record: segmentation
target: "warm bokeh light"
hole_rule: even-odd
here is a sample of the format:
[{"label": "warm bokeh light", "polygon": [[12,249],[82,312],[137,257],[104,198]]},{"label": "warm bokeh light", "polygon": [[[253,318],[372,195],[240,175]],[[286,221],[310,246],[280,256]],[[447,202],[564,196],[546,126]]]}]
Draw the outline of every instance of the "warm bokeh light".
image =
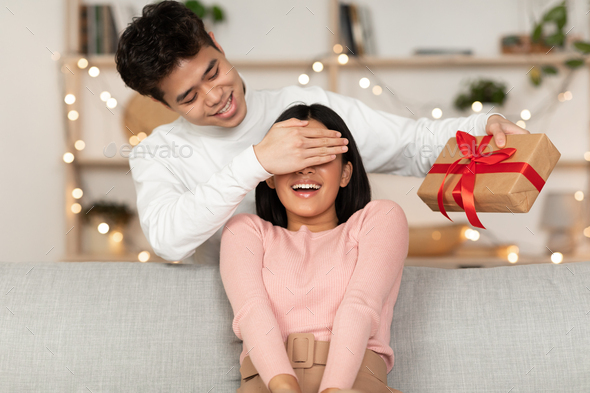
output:
[{"label": "warm bokeh light", "polygon": [[336,44],[333,46],[333,50],[336,54],[340,54],[343,50],[343,48],[341,44]]},{"label": "warm bokeh light", "polygon": [[103,102],[107,102],[111,97],[111,95],[108,91],[104,91],[100,93],[100,98]]},{"label": "warm bokeh light", "polygon": [[345,54],[340,54],[338,57],[338,62],[343,65],[347,63],[349,59],[347,55]]},{"label": "warm bokeh light", "polygon": [[507,258],[510,263],[516,263],[518,260],[518,254],[513,252],[512,252],[508,254]]},{"label": "warm bokeh light", "polygon": [[79,188],[76,188],[72,190],[72,197],[76,199],[80,199],[83,195],[83,191]]},{"label": "warm bokeh light", "polygon": [[65,103],[69,105],[75,103],[76,99],[75,95],[71,94],[67,94],[64,99]]},{"label": "warm bokeh light", "polygon": [[434,108],[431,113],[433,118],[436,119],[438,119],[442,117],[442,110],[439,108]]},{"label": "warm bokeh light", "polygon": [[100,70],[95,65],[88,70],[88,74],[92,77],[96,77],[100,74]]},{"label": "warm bokeh light", "polygon": [[103,222],[104,223],[100,223],[97,228],[99,233],[104,234],[108,233],[109,229],[109,225],[108,224]]},{"label": "warm bokeh light", "polygon": [[440,240],[442,236],[441,232],[437,230],[436,230],[432,232],[432,238],[435,240]]},{"label": "warm bokeh light", "polygon": [[379,85],[375,85],[372,90],[373,94],[378,95],[382,94],[382,89]]},{"label": "warm bokeh light", "polygon": [[117,100],[114,98],[109,98],[106,102],[106,106],[111,109],[115,108],[117,105]]},{"label": "warm bokeh light", "polygon": [[82,207],[81,206],[79,203],[73,203],[71,206],[71,211],[75,214],[81,213],[80,212]]},{"label": "warm bokeh light", "polygon": [[137,145],[140,142],[137,136],[135,135],[134,135],[129,138],[129,143],[133,146]]},{"label": "warm bokeh light", "polygon": [[583,231],[583,235],[586,237],[590,238],[590,226],[588,227],[586,227]]},{"label": "warm bokeh light", "polygon": [[116,242],[121,242],[123,239],[123,235],[122,233],[118,231],[114,231],[111,235],[112,240]]},{"label": "warm bokeh light", "polygon": [[79,151],[83,150],[85,147],[85,142],[82,140],[77,140],[74,145],[75,149]]},{"label": "warm bokeh light", "polygon": [[63,156],[63,161],[67,163],[70,163],[74,161],[74,155],[70,152],[66,152]]},{"label": "warm bokeh light", "polygon": [[590,161],[590,151],[588,151],[584,153],[584,158],[586,161]]},{"label": "warm bokeh light", "polygon": [[475,112],[480,112],[482,110],[483,106],[482,102],[476,101],[472,103],[472,110]]},{"label": "warm bokeh light", "polygon": [[55,51],[52,54],[51,59],[55,61],[59,60],[61,56],[59,52]]},{"label": "warm bokeh light", "polygon": [[309,81],[310,80],[308,75],[304,73],[300,75],[298,79],[299,83],[303,85],[306,85]]},{"label": "warm bokeh light", "polygon": [[572,98],[573,97],[571,92],[569,91],[567,91],[563,93],[564,99],[567,100],[571,100]]},{"label": "warm bokeh light", "polygon": [[526,129],[526,125],[525,121],[521,120],[518,120],[515,124],[520,127],[524,129]]},{"label": "warm bokeh light", "polygon": [[554,264],[558,264],[562,262],[563,260],[563,254],[559,252],[555,252],[551,254],[551,260]]},{"label": "warm bokeh light", "polygon": [[468,239],[473,241],[477,241],[480,237],[480,233],[476,230],[474,230],[470,228],[469,228],[465,230],[464,236]]},{"label": "warm bokeh light", "polygon": [[144,132],[139,132],[137,135],[138,140],[140,141],[144,140],[147,136],[148,135]]},{"label": "warm bokeh light", "polygon": [[72,110],[68,112],[68,119],[72,121],[74,121],[78,119],[79,118],[79,114],[76,110]]},{"label": "warm bokeh light", "polygon": [[531,114],[529,110],[525,109],[521,111],[520,115],[523,120],[529,120],[531,118]]},{"label": "warm bokeh light", "polygon": [[313,63],[312,68],[315,72],[320,72],[322,71],[324,67],[322,63],[319,61],[317,61]]},{"label": "warm bokeh light", "polygon": [[576,191],[574,195],[574,198],[578,201],[582,201],[584,199],[584,195],[583,191]]},{"label": "warm bokeh light", "polygon": [[359,86],[364,89],[368,88],[370,85],[370,80],[368,78],[364,77],[359,80]]},{"label": "warm bokeh light", "polygon": [[88,65],[88,60],[84,58],[80,58],[77,63],[77,66],[81,69],[85,69]]},{"label": "warm bokeh light", "polygon": [[146,262],[148,261],[150,257],[150,253],[147,251],[143,251],[138,254],[138,260],[141,262]]}]

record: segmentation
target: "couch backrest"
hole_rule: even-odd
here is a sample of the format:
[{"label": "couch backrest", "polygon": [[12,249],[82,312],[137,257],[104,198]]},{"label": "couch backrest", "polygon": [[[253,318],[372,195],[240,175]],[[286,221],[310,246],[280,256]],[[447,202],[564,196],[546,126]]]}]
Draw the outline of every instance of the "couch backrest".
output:
[{"label": "couch backrest", "polygon": [[[239,385],[239,357],[241,344],[231,329],[233,314],[222,285],[218,266],[110,262],[65,263],[0,263],[0,392],[72,392],[76,391],[109,392],[234,392]],[[560,265],[544,264],[478,269],[453,270],[405,266],[393,318],[391,343],[395,356],[395,366],[388,376],[388,385],[404,392],[590,392],[590,261]]]}]

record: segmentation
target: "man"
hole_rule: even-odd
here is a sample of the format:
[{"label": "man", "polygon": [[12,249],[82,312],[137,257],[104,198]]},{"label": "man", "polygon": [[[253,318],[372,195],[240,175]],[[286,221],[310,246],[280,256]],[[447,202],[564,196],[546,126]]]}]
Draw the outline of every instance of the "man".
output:
[{"label": "man", "polygon": [[[470,132],[474,135],[493,135],[497,144],[503,147],[506,134],[529,133],[498,114],[475,114],[468,117],[440,120],[406,118],[370,108],[358,100],[313,87],[290,86],[277,90],[255,91],[248,87],[237,71],[228,61],[213,34],[205,31],[201,20],[182,4],[175,1],[164,1],[157,4],[146,5],[140,18],[135,19],[122,34],[116,56],[117,69],[126,85],[160,103],[181,116],[174,122],[158,127],[131,152],[130,165],[137,192],[137,205],[141,226],[156,254],[169,261],[178,261],[192,256],[201,263],[214,263],[218,261],[220,239],[223,226],[232,215],[242,212],[255,213],[254,190],[258,183],[275,174],[290,173],[331,161],[348,142],[334,131],[306,127],[307,123],[293,119],[272,126],[274,121],[285,108],[294,102],[321,103],[333,109],[342,117],[353,134],[368,172],[424,177],[448,139],[459,130]],[[165,146],[181,147],[173,156],[152,153]]]}]

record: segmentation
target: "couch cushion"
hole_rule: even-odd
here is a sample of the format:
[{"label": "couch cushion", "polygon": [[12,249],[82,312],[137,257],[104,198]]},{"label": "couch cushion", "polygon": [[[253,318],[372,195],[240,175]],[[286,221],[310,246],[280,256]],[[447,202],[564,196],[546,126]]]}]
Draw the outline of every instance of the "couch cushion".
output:
[{"label": "couch cushion", "polygon": [[[18,263],[0,262],[0,391],[13,392],[135,391],[140,392],[234,392],[239,385],[239,358],[241,343],[230,328],[233,314],[222,285],[218,266],[97,262],[75,263]],[[406,266],[394,312],[391,344],[395,354],[395,366],[388,376],[388,385],[404,392],[571,392],[590,391],[590,261],[560,265],[544,264],[478,269],[453,270]]]}]

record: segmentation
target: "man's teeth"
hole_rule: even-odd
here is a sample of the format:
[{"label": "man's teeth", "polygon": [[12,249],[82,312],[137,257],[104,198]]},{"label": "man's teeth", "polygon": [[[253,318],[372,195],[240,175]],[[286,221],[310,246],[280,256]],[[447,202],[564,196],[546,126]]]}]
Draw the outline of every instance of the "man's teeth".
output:
[{"label": "man's teeth", "polygon": [[295,190],[300,189],[318,189],[322,186],[319,185],[311,184],[302,184],[298,185],[295,185],[291,187]]},{"label": "man's teeth", "polygon": [[226,112],[229,108],[231,105],[231,103],[233,98],[231,95],[226,104],[217,114],[222,114]]}]

